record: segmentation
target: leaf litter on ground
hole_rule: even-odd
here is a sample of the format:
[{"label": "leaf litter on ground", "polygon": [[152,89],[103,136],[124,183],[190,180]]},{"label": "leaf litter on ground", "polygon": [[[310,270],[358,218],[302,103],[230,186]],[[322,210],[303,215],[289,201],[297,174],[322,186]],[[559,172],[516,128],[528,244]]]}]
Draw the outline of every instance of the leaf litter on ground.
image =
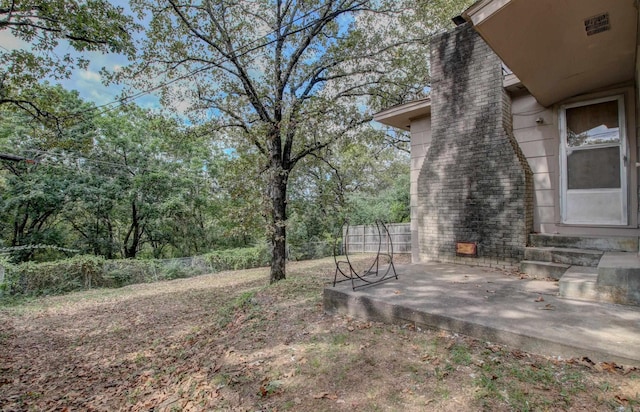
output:
[{"label": "leaf litter on ground", "polygon": [[[0,403],[3,411],[45,410],[146,411],[262,410],[337,411],[403,410],[408,411],[437,410],[449,411],[468,410],[611,410],[639,408],[640,374],[637,369],[613,363],[594,363],[587,358],[562,360],[538,356],[491,342],[484,342],[444,331],[425,330],[415,325],[390,325],[323,313],[322,288],[333,280],[333,259],[289,263],[287,280],[267,287],[268,268],[245,270],[151,284],[129,286],[121,289],[92,291],[39,299],[0,309]],[[362,255],[357,263],[367,266],[370,258]]]}]

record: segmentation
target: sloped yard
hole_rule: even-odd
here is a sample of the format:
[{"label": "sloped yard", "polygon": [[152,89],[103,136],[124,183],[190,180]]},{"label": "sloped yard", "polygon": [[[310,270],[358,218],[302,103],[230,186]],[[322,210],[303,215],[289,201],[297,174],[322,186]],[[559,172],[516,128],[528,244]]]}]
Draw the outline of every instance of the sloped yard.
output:
[{"label": "sloped yard", "polygon": [[333,277],[333,259],[290,263],[287,281],[266,287],[267,269],[253,269],[109,290],[105,289],[34,300],[0,308],[0,406],[3,411],[49,410],[64,411],[194,411],[217,410],[250,411],[313,411],[536,410],[638,410],[640,406],[640,371],[620,365],[591,363],[588,359],[560,361],[524,353],[519,350],[437,331],[416,330],[410,325],[399,327],[325,315],[322,306],[322,286]]}]

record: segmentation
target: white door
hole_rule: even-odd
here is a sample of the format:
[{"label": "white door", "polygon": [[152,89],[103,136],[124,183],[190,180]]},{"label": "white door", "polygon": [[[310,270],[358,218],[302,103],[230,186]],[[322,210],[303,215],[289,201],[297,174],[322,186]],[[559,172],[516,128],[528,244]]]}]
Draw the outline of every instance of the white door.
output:
[{"label": "white door", "polygon": [[628,161],[623,96],[617,96],[562,106],[560,112],[561,150],[561,204],[562,222],[567,224],[590,225],[627,225],[627,167]]}]

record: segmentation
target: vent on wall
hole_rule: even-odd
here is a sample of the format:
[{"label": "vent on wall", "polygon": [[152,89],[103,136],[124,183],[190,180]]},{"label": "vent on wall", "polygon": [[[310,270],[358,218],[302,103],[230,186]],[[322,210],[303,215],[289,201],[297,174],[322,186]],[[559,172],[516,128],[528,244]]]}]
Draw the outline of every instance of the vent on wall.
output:
[{"label": "vent on wall", "polygon": [[590,36],[607,31],[611,29],[610,21],[609,16],[609,12],[593,16],[588,18],[584,20],[585,29],[587,36]]}]

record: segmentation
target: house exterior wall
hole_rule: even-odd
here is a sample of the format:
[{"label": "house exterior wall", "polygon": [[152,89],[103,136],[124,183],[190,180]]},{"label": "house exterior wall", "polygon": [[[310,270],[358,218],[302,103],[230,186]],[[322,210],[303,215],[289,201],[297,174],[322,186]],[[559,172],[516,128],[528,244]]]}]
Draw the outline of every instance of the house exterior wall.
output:
[{"label": "house exterior wall", "polygon": [[557,121],[557,116],[552,108],[546,108],[542,106],[530,94],[526,93],[512,98],[513,132],[520,147],[528,162],[533,175],[534,194],[533,198],[534,206],[533,232],[553,233],[557,231],[556,224],[558,220],[556,214],[556,206],[559,210],[558,200],[559,196],[559,133]]},{"label": "house exterior wall", "polygon": [[419,230],[418,219],[418,178],[431,142],[431,119],[428,115],[411,121],[411,144],[410,148],[411,154],[410,177],[410,201],[411,221],[410,225],[412,244],[412,262],[420,262],[420,256]]},{"label": "house exterior wall", "polygon": [[[511,99],[503,87],[501,61],[469,25],[462,25],[433,39],[431,50],[432,102],[431,133],[432,139],[418,177],[416,196],[420,259],[494,266],[511,266],[522,260],[525,246],[533,224],[533,186],[531,170],[513,135]],[[473,242],[477,244],[477,257],[461,257],[456,255],[456,242]]]},{"label": "house exterior wall", "polygon": [[638,158],[636,118],[638,114],[635,102],[635,87],[616,87],[576,97],[561,103],[586,101],[597,98],[618,95],[624,95],[630,160],[630,167],[628,179],[629,193],[629,224],[625,227],[573,225],[561,224],[560,197],[560,137],[558,116],[560,104],[545,108],[538,103],[534,97],[525,92],[512,96],[513,131],[516,139],[532,170],[534,190],[534,216],[533,231],[538,233],[605,236],[613,235],[632,236],[640,234],[638,227],[638,194],[640,190],[638,186],[637,169],[633,166]]}]

